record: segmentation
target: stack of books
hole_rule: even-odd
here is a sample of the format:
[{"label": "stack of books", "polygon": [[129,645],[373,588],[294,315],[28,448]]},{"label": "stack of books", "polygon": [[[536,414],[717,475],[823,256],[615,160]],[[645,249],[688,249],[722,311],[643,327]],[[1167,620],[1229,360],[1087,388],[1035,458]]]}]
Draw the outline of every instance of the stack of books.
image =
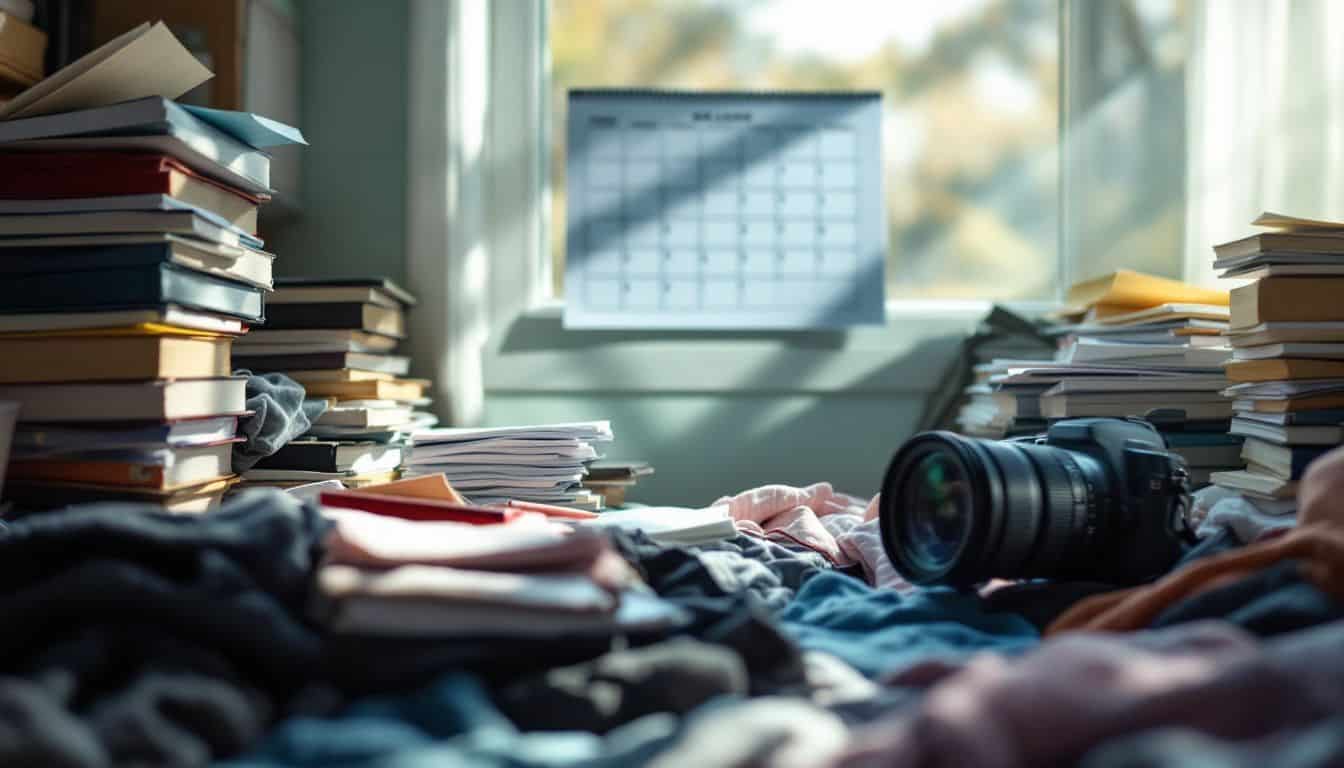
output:
[{"label": "stack of books", "polygon": [[39,82],[46,75],[44,62],[47,43],[47,34],[32,25],[35,9],[31,0],[0,0],[0,105],[8,101],[25,89]]},{"label": "stack of books", "polygon": [[0,360],[0,399],[21,403],[5,494],[22,507],[39,508],[93,500],[122,499],[152,501],[178,511],[200,511],[215,505],[232,481],[231,456],[238,416],[244,412],[245,379],[231,376],[230,351],[233,340],[263,318],[263,293],[270,289],[272,258],[256,235],[257,206],[269,198],[267,146],[302,140],[293,129],[252,115],[180,106],[164,96],[188,90],[212,75],[162,25],[142,26],[72,64],[0,107]]},{"label": "stack of books", "polygon": [[267,329],[252,332],[234,346],[234,367],[256,373],[281,372],[302,384],[309,398],[326,400],[327,407],[309,432],[243,474],[245,483],[290,486],[335,478],[351,488],[393,480],[404,458],[403,444],[413,429],[433,425],[434,417],[415,409],[427,405],[428,381],[403,378],[409,369],[409,358],[392,354],[405,335],[407,310],[416,302],[412,295],[385,278],[344,279],[299,277],[278,279],[269,301]]},{"label": "stack of books", "polygon": [[602,508],[601,497],[581,485],[589,465],[601,457],[597,447],[614,439],[607,421],[590,422],[508,427],[436,429],[419,430],[413,434],[410,459],[405,470],[406,475],[442,474],[460,492],[476,504],[493,505],[516,501],[569,506],[584,509]]},{"label": "stack of books", "polygon": [[972,398],[961,421],[983,437],[1013,436],[1043,431],[1054,420],[1084,417],[1142,417],[1151,420],[1163,432],[1171,449],[1186,458],[1195,485],[1207,484],[1214,472],[1238,466],[1241,438],[1227,435],[1231,407],[1221,392],[1229,385],[1223,367],[1232,354],[1222,335],[1229,325],[1228,293],[1189,286],[1180,282],[1122,270],[1072,287],[1064,321],[1049,331],[1059,339],[1059,349],[1050,360],[997,360],[978,368],[979,382],[971,388]]},{"label": "stack of books", "polygon": [[618,507],[624,505],[631,490],[637,485],[640,478],[654,475],[654,468],[646,462],[634,461],[598,460],[587,465],[587,472],[582,482],[582,487],[600,496],[605,507]]},{"label": "stack of books", "polygon": [[1253,499],[1261,506],[1294,509],[1298,482],[1309,462],[1344,441],[1344,278],[1344,223],[1326,222],[1265,213],[1253,223],[1269,231],[1215,247],[1215,266],[1224,277],[1251,281],[1232,290],[1229,340],[1234,352],[1226,371],[1233,384],[1226,391],[1234,412],[1230,432],[1244,437],[1245,469],[1219,473],[1214,482]]}]

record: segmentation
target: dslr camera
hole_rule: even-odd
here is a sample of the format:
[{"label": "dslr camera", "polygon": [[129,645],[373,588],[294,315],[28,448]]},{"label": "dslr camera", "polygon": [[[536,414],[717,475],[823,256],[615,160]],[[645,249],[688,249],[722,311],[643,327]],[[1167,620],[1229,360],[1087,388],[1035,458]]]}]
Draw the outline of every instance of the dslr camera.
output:
[{"label": "dslr camera", "polygon": [[1044,435],[1001,441],[969,438],[946,431],[918,433],[897,451],[883,479],[879,528],[884,548],[898,572],[912,583],[968,586],[994,578],[1045,578],[1131,585],[1154,579],[1171,568],[1194,539],[1185,519],[1191,502],[1188,472],[1183,458],[1166,450],[1165,440],[1151,424],[1140,419],[1084,418],[1056,421]]}]

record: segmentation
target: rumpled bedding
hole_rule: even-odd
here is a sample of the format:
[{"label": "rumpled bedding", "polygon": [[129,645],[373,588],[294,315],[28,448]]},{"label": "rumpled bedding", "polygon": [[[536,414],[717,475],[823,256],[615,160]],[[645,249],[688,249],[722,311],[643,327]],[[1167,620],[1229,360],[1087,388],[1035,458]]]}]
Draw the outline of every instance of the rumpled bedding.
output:
[{"label": "rumpled bedding", "polygon": [[[738,522],[739,536],[710,546],[667,546],[637,533],[611,531],[602,543],[539,539],[523,561],[509,560],[487,533],[450,550],[416,541],[396,525],[357,521],[344,532],[311,506],[275,490],[248,491],[207,516],[171,516],[124,504],[89,505],[0,523],[0,765],[67,766],[483,766],[1039,766],[1328,766],[1344,762],[1344,621],[1334,512],[1304,506],[1294,533],[1244,544],[1230,528],[1213,533],[1165,580],[1120,593],[1098,584],[1002,583],[978,592],[916,587],[899,579],[882,552],[873,504],[820,484],[801,488],[775,486],[724,499]],[[407,563],[503,568],[542,561],[586,573],[598,550],[619,560],[640,587],[677,608],[684,620],[658,629],[541,637],[399,637],[340,634],[326,626],[318,576],[323,566],[394,567]]]}]

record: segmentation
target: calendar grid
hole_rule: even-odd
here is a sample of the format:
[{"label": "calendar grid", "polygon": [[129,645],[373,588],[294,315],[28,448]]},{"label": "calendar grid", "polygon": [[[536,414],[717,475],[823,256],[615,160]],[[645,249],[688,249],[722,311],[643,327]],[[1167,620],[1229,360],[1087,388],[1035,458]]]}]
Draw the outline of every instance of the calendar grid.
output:
[{"label": "calendar grid", "polygon": [[[754,101],[748,111],[697,110],[695,96],[673,98],[615,94],[589,102],[571,104],[571,149],[579,132],[584,151],[571,154],[570,193],[569,304],[565,317],[598,318],[593,327],[639,323],[673,327],[721,318],[722,327],[807,327],[834,304],[840,314],[848,308],[836,298],[855,291],[864,263],[883,258],[885,236],[865,200],[865,164],[860,162],[861,133],[873,138],[879,102],[872,96],[853,97],[863,109],[855,109],[845,100],[806,101],[816,114],[812,123],[772,121]],[[859,322],[873,314],[855,301]],[[740,123],[716,120],[714,116],[742,117]]]}]

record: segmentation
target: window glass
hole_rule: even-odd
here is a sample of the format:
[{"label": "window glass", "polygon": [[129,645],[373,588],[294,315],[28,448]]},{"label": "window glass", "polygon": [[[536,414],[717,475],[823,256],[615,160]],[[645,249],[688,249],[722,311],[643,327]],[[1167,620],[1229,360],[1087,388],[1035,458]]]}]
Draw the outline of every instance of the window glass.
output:
[{"label": "window glass", "polygon": [[1056,0],[941,0],[937,3],[860,0],[552,0],[549,35],[552,60],[552,245],[558,294],[563,273],[565,94],[569,88],[614,86],[714,89],[880,90],[884,95],[884,181],[889,230],[888,295],[899,298],[1054,299],[1059,275],[1059,14]]}]

